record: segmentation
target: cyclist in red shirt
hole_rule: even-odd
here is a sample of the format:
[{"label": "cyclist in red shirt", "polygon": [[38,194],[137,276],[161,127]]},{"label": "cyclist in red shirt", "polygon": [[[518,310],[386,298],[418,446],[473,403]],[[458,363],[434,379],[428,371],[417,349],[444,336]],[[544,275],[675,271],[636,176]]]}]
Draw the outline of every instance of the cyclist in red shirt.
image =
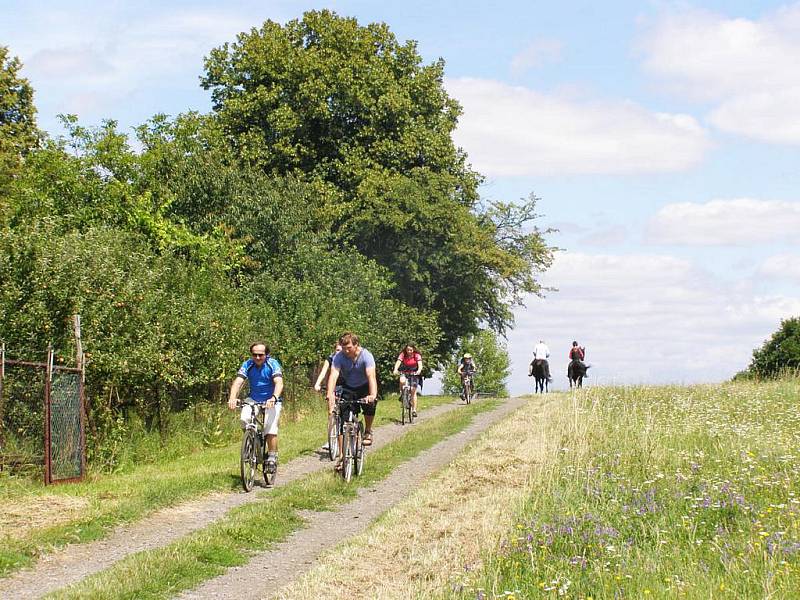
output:
[{"label": "cyclist in red shirt", "polygon": [[[413,416],[417,417],[417,386],[423,366],[421,355],[413,344],[407,344],[399,355],[392,372],[396,375],[401,374],[409,379],[412,390],[412,408]],[[402,390],[402,382],[400,386]]]}]

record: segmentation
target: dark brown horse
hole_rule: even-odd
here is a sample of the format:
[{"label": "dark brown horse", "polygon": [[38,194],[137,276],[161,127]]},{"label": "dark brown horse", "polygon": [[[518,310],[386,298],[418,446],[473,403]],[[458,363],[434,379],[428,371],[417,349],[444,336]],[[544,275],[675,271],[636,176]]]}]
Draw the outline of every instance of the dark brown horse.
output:
[{"label": "dark brown horse", "polygon": [[547,361],[543,359],[536,359],[529,364],[529,376],[533,376],[535,379],[535,393],[543,393],[549,390],[549,383],[547,377]]},{"label": "dark brown horse", "polygon": [[567,375],[570,382],[570,388],[581,388],[583,379],[586,375],[590,365],[587,365],[578,359],[573,359],[568,366]]}]

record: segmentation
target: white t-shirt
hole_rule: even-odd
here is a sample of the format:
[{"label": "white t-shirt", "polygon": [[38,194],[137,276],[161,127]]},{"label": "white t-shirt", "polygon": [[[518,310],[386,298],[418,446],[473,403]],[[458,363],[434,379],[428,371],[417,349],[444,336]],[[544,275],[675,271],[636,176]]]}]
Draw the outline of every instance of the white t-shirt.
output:
[{"label": "white t-shirt", "polygon": [[534,351],[534,358],[538,360],[541,359],[545,359],[549,357],[549,349],[545,343],[541,342],[535,346]]}]

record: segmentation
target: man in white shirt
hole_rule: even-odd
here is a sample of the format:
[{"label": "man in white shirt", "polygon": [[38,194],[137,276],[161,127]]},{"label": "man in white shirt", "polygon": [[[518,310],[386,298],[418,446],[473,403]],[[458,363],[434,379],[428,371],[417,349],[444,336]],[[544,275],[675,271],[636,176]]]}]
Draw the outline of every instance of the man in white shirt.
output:
[{"label": "man in white shirt", "polygon": [[550,354],[549,349],[543,340],[539,340],[539,343],[535,347],[533,352],[534,354],[534,361],[540,360],[544,362],[545,369],[548,382],[553,380],[550,375],[549,364],[548,360]]}]

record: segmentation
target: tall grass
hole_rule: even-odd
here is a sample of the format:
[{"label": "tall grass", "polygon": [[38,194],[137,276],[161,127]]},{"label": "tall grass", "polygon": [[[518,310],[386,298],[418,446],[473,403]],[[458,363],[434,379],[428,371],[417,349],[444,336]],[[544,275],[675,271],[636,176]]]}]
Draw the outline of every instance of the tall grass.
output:
[{"label": "tall grass", "polygon": [[462,597],[676,598],[797,598],[800,582],[800,380],[795,378],[774,382],[724,384],[719,386],[593,389],[575,395],[550,418],[550,434],[559,440],[558,458],[543,471],[512,532],[463,591]]}]

